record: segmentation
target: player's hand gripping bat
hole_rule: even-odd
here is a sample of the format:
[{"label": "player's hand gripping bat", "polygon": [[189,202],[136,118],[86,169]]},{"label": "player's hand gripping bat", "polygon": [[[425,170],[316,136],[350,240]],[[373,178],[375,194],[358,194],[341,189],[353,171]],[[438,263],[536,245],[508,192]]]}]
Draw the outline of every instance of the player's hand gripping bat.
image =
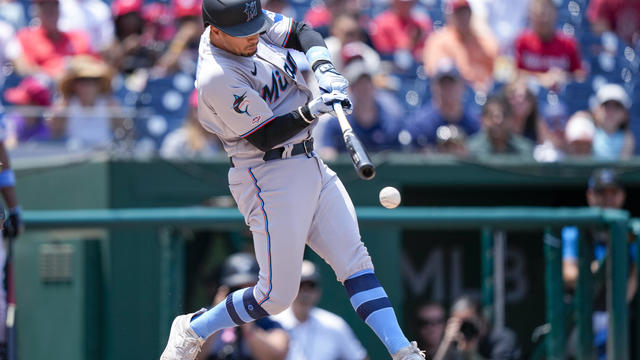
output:
[{"label": "player's hand gripping bat", "polygon": [[344,113],[342,106],[340,102],[333,103],[333,107],[340,125],[343,135],[344,142],[354,165],[356,171],[362,180],[370,180],[374,178],[376,174],[375,167],[371,161],[364,147],[353,131]]}]

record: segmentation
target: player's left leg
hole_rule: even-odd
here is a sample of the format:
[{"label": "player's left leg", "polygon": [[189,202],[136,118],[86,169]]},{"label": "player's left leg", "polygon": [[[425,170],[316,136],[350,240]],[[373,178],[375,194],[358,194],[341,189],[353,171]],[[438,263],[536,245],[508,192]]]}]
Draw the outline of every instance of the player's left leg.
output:
[{"label": "player's left leg", "polygon": [[411,360],[423,359],[424,357],[414,343],[410,343],[403,333],[400,327],[388,296],[375,275],[372,262],[365,246],[361,241],[354,207],[344,187],[333,171],[329,169],[320,160],[320,165],[325,168],[325,178],[324,185],[316,212],[315,220],[310,233],[308,244],[317,253],[333,268],[339,281],[343,283],[348,294],[353,307],[365,323],[370,326],[383,343],[394,359]]},{"label": "player's left leg", "polygon": [[252,287],[238,290],[228,295],[226,299],[206,312],[178,316],[174,322],[162,360],[194,359],[206,338],[218,330],[241,325],[269,315],[274,315],[286,309],[294,299],[299,288],[300,274],[306,239],[314,214],[315,205],[321,189],[320,178],[315,160],[300,156],[283,161],[276,161],[250,168],[232,168],[229,172],[231,191],[253,235],[255,253],[260,269],[258,283]]}]

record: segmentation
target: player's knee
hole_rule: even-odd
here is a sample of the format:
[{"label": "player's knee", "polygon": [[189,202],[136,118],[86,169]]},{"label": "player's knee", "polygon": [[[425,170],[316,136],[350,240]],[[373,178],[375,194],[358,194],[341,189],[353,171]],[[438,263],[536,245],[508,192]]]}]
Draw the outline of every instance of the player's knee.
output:
[{"label": "player's knee", "polygon": [[263,303],[263,308],[271,315],[275,315],[287,309],[291,304],[295,298],[296,292],[289,291],[285,293],[281,293],[271,294],[268,300]]},{"label": "player's knee", "polygon": [[336,274],[340,282],[342,282],[351,276],[357,273],[367,270],[374,270],[373,264],[370,257],[367,255],[362,257],[356,262],[352,263],[347,266],[340,272]]}]

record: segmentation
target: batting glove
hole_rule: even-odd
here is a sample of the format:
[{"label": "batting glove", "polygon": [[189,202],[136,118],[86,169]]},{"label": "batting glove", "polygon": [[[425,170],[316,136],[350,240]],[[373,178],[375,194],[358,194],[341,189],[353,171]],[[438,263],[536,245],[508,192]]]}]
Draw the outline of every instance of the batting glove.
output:
[{"label": "batting glove", "polygon": [[24,226],[21,215],[21,210],[19,206],[17,206],[9,210],[9,215],[7,219],[4,224],[3,232],[3,236],[10,238],[15,238],[19,236],[22,232],[24,230]]},{"label": "batting glove", "polygon": [[349,84],[348,80],[341,75],[337,71],[332,63],[327,62],[317,67],[314,73],[320,89],[324,93],[330,93],[336,91],[340,92],[346,95]]},{"label": "batting glove", "polygon": [[340,102],[346,114],[350,114],[352,110],[352,104],[346,95],[342,93],[337,91],[333,91],[333,92],[321,95],[321,96],[314,99],[308,103],[308,107],[311,114],[315,118],[316,118],[323,114],[329,113],[335,116],[333,107],[333,103]]}]

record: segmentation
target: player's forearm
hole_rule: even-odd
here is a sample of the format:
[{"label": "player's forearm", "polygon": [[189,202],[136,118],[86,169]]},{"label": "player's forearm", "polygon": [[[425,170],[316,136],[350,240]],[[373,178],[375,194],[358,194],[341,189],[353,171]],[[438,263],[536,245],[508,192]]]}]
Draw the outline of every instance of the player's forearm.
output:
[{"label": "player's forearm", "polygon": [[269,331],[265,331],[254,326],[243,331],[246,337],[248,346],[250,347],[252,353],[257,360],[285,360],[288,350],[288,336],[284,330],[276,329]]},{"label": "player's forearm", "polygon": [[0,192],[8,209],[13,209],[17,207],[18,203],[16,194],[15,189],[13,186],[10,186],[6,187],[0,188]]},{"label": "player's forearm", "polygon": [[294,111],[277,117],[272,120],[261,128],[246,136],[245,139],[262,151],[266,151],[270,150],[275,146],[289,139],[310,125],[313,120],[313,118],[306,105]]},{"label": "player's forearm", "polygon": [[11,168],[10,167],[10,161],[5,147],[3,143],[0,143],[0,160],[2,171],[0,171],[0,192],[7,208],[11,209],[16,207],[18,204],[14,186],[15,182],[15,177]]},{"label": "player's forearm", "polygon": [[289,39],[285,45],[285,47],[294,49],[302,52],[306,54],[312,69],[314,71],[321,65],[327,63],[331,63],[331,58],[325,42],[321,34],[314,30],[308,25],[304,23],[294,21],[293,27]]}]

